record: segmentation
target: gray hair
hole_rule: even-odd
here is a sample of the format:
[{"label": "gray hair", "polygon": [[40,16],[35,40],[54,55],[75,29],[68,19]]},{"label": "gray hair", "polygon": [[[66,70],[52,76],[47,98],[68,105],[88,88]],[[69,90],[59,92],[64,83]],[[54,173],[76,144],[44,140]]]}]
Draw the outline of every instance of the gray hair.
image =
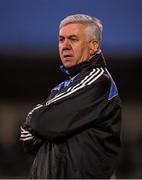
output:
[{"label": "gray hair", "polygon": [[103,26],[100,20],[95,17],[93,17],[83,14],[74,14],[76,15],[71,15],[66,17],[60,22],[59,29],[60,29],[64,26],[68,24],[74,23],[78,23],[85,24],[86,26],[86,32],[89,39],[90,40],[95,40],[100,44],[102,36]]}]

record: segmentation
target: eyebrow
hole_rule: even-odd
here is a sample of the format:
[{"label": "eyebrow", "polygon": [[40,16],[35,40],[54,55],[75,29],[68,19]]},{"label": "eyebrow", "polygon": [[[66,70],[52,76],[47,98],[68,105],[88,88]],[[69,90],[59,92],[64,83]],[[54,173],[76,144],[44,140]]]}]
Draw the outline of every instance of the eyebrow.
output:
[{"label": "eyebrow", "polygon": [[[73,38],[71,37],[75,38],[79,38],[77,35],[73,34],[66,37],[69,38]],[[59,38],[64,38],[64,36],[60,35],[59,34]]]}]

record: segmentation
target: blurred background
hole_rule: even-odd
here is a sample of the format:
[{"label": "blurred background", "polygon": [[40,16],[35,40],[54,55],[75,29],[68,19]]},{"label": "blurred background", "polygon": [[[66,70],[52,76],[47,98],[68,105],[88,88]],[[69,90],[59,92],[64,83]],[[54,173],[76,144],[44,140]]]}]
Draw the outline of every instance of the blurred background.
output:
[{"label": "blurred background", "polygon": [[104,28],[102,44],[102,49],[104,53],[109,70],[117,84],[122,101],[123,113],[123,136],[124,144],[122,153],[116,174],[117,178],[142,178],[142,89],[142,19],[142,1],[140,0],[89,0],[13,0],[0,0],[0,178],[28,178],[29,172],[33,158],[24,152],[19,142],[20,125],[25,119],[26,115],[34,106],[47,98],[49,92],[56,84],[64,79],[64,75],[60,71],[59,67],[60,63],[58,52],[58,27],[59,23],[65,16],[78,13],[83,13],[98,17],[103,22]]}]

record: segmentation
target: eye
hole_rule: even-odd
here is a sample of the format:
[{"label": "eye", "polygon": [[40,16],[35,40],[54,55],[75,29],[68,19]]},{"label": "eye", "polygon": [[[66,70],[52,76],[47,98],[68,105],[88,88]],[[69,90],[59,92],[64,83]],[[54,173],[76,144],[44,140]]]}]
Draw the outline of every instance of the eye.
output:
[{"label": "eye", "polygon": [[65,38],[63,37],[59,37],[59,43],[63,43]]},{"label": "eye", "polygon": [[71,36],[69,37],[70,41],[75,42],[79,40],[77,36]]}]

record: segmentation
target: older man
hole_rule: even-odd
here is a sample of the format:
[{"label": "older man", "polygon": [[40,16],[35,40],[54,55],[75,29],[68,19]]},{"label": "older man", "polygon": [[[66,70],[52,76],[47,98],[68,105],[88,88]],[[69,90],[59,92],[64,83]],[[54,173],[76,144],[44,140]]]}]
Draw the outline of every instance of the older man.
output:
[{"label": "older man", "polygon": [[44,102],[38,105],[30,112],[21,128],[21,138],[20,138],[25,150],[36,155],[31,171],[30,177],[33,178],[95,178],[110,178],[115,169],[117,162],[117,157],[120,150],[120,132],[121,110],[120,101],[115,83],[110,74],[106,68],[106,64],[100,48],[100,44],[102,32],[102,24],[97,18],[81,14],[68,16],[61,21],[59,29],[59,51],[62,64],[61,69],[63,72],[67,74],[67,79],[52,89],[48,99]]}]

